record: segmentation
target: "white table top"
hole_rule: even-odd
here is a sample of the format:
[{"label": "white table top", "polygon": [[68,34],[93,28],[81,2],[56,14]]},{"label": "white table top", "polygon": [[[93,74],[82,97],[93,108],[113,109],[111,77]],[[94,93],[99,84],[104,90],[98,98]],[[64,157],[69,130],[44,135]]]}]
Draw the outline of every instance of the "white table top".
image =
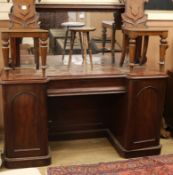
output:
[{"label": "white table top", "polygon": [[61,26],[68,27],[81,27],[85,25],[83,22],[65,22],[61,24]]}]

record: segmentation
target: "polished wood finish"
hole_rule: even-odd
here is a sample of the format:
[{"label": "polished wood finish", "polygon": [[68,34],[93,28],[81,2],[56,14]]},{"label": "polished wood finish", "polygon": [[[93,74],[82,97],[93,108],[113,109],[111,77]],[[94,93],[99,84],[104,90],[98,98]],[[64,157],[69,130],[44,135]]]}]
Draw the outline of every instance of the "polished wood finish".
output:
[{"label": "polished wood finish", "polygon": [[123,24],[124,27],[144,27],[145,23],[146,25],[147,20],[147,16],[144,12],[144,6],[145,2],[148,2],[148,0],[125,0],[125,12],[122,14]]},{"label": "polished wood finish", "polygon": [[[159,132],[155,133],[156,129],[158,132],[160,128],[161,115],[163,111],[163,107],[164,97],[163,90],[165,90],[165,79],[155,79],[154,81],[149,79],[142,80],[135,77],[129,77],[127,89],[128,93],[127,97],[127,104],[126,109],[124,109],[127,114],[122,116],[121,121],[121,126],[117,124],[117,127],[113,128],[117,134],[117,140],[122,144],[125,149],[125,151],[120,150],[122,154],[126,157],[131,157],[137,154],[139,148],[142,156],[152,153],[151,149],[147,154],[145,148],[152,145],[155,152],[159,153],[160,149],[159,140],[160,136]],[[128,115],[128,122],[123,122],[127,120]],[[152,119],[150,118],[150,114],[152,115]],[[148,114],[148,112],[149,111],[152,113]],[[145,125],[144,123],[145,120]]]},{"label": "polished wood finish", "polygon": [[[10,63],[13,70],[16,66],[20,66],[20,45],[22,42],[22,38],[25,37],[33,37],[34,43],[34,53],[35,57],[36,69],[39,69],[39,48],[40,50],[40,54],[42,62],[42,66],[43,74],[44,77],[46,65],[45,67],[46,61],[47,49],[47,45],[46,41],[49,35],[45,33],[48,31],[39,30],[40,25],[39,27],[38,14],[36,13],[35,6],[35,1],[33,0],[12,0],[13,4],[9,15],[9,24],[10,22],[9,30],[2,31],[2,38],[4,45],[4,50],[3,52],[4,60],[6,60],[5,65],[7,72],[9,69],[8,63],[9,65]],[[11,57],[9,62],[9,50],[7,49],[8,45],[7,43],[9,42],[10,39]],[[31,29],[31,31],[28,30]],[[7,75],[8,77],[8,72]]]},{"label": "polished wood finish", "polygon": [[9,24],[9,20],[2,20],[1,18],[0,23],[0,28],[8,28]]},{"label": "polished wood finish", "polygon": [[[150,71],[143,68],[137,68],[131,72],[116,67],[111,65],[94,65],[92,69],[82,65],[78,66],[72,65],[70,67],[63,65],[58,67],[45,70],[46,58],[46,47],[47,31],[39,32],[40,30],[11,30],[2,32],[3,52],[3,57],[5,66],[0,75],[0,83],[2,87],[5,136],[4,154],[3,158],[5,166],[9,168],[15,168],[37,166],[47,165],[51,162],[48,150],[48,135],[50,140],[68,139],[92,137],[107,137],[120,154],[124,157],[135,157],[139,156],[159,154],[161,149],[159,141],[161,116],[163,110],[163,106],[167,75],[164,72]],[[33,37],[34,36],[42,39],[41,44],[41,52],[43,71],[31,68],[25,69],[20,68],[12,69],[9,64],[9,38],[28,37]],[[49,10],[56,9],[58,7],[54,5],[46,5]],[[134,50],[130,48],[131,60],[133,63],[133,54]],[[73,9],[73,7],[63,5],[58,8],[64,8]],[[79,6],[75,5],[74,9],[82,10]],[[91,9],[88,4],[85,9]],[[122,9],[119,5],[115,9]],[[163,43],[166,47],[165,39]],[[161,45],[161,50],[165,50]],[[165,55],[161,53],[162,58]],[[98,9],[101,8],[98,4]]]},{"label": "polished wood finish", "polygon": [[52,11],[56,10],[61,11],[59,10],[63,11],[65,10],[76,11],[99,11],[97,10],[102,11],[111,11],[122,10],[123,12],[124,8],[124,4],[123,3],[111,4],[38,4],[40,3],[36,4],[36,9],[38,12],[43,11]]},{"label": "polished wood finish", "polygon": [[9,18],[10,26],[8,27],[12,29],[16,28],[20,28],[18,29],[25,28],[39,28],[38,21],[38,15],[35,10],[35,0],[13,0],[13,5],[10,12],[9,16],[10,20]]},{"label": "polished wood finish", "polygon": [[[4,64],[4,70],[6,70],[6,75],[8,78],[8,71],[12,68],[14,69],[16,65],[20,65],[20,62],[16,62],[16,60],[20,60],[19,54],[19,44],[20,43],[16,44],[16,38],[31,37],[35,38],[35,46],[36,46],[39,48],[36,48],[36,59],[37,63],[36,65],[37,69],[39,66],[38,61],[39,63],[39,49],[40,47],[40,54],[42,63],[42,67],[43,77],[45,74],[46,65],[47,47],[48,32],[47,30],[37,29],[17,29],[19,30],[11,29],[0,30],[1,34],[2,46],[2,48]],[[9,41],[11,41],[12,51],[12,67],[10,66],[9,51]],[[38,44],[38,40],[40,40],[40,41]],[[17,46],[18,48],[16,48]],[[38,46],[39,45],[39,47]]]},{"label": "polished wood finish", "polygon": [[4,163],[7,168],[26,167],[46,165],[50,163],[50,156],[48,150],[47,125],[47,119],[46,96],[45,86],[44,81],[39,83],[27,83],[17,84],[15,83],[4,85],[2,89],[3,93],[4,109],[4,116],[5,142]]},{"label": "polished wood finish", "polygon": [[[160,71],[164,71],[165,58],[166,50],[168,47],[167,41],[166,41],[168,34],[168,30],[162,29],[158,27],[150,27],[146,25],[147,19],[147,15],[145,15],[144,10],[144,3],[148,1],[149,0],[140,0],[142,1],[134,0],[126,0],[125,3],[125,11],[122,15],[123,23],[123,35],[124,33],[123,45],[124,51],[123,49],[122,57],[120,62],[120,66],[122,66],[125,58],[125,53],[127,49],[128,46],[129,50],[129,57],[130,61],[129,66],[131,71],[133,71],[133,68],[135,64],[135,57],[136,45],[137,39],[142,39],[140,38],[144,37],[144,44],[143,49],[142,58],[140,61],[141,64],[146,61],[146,55],[148,44],[149,35],[150,36],[159,36],[160,38],[160,61],[159,63],[160,67]],[[140,52],[139,47],[137,51]]]},{"label": "polished wood finish", "polygon": [[[57,69],[47,69],[45,78],[43,77],[41,71],[33,69],[23,69],[9,70],[9,74],[8,79],[4,70],[1,75],[1,83],[3,91],[4,114],[5,128],[5,146],[4,159],[6,167],[12,168],[17,167],[25,167],[49,164],[50,159],[48,152],[47,133],[50,140],[70,139],[94,137],[107,137],[113,145],[122,156],[127,158],[148,155],[159,154],[161,147],[159,143],[161,114],[163,110],[163,105],[167,74],[160,72],[144,70],[140,68],[136,69],[131,73],[124,73],[124,71],[110,65],[96,65],[91,69],[86,70],[85,66],[77,66],[71,65],[70,69],[65,66],[61,66]],[[47,116],[48,120],[49,132],[47,132]]]},{"label": "polished wood finish", "polygon": [[124,56],[128,46],[129,50],[129,66],[131,71],[133,71],[133,67],[135,66],[135,53],[137,45],[136,44],[136,40],[138,37],[142,37],[145,36],[144,48],[143,52],[141,61],[140,59],[141,64],[143,62],[145,62],[146,56],[147,47],[148,43],[148,36],[156,36],[160,37],[160,58],[159,67],[160,71],[164,71],[165,59],[166,51],[168,47],[167,40],[166,41],[168,34],[168,30],[156,27],[150,28],[152,27],[147,27],[143,28],[124,28],[123,31],[125,39],[124,38],[123,51],[122,57],[120,62],[120,66],[122,66],[124,61],[125,56]]},{"label": "polished wood finish", "polygon": [[69,61],[68,65],[70,66],[72,58],[73,48],[76,35],[77,31],[79,34],[80,40],[82,53],[83,57],[83,62],[85,66],[87,63],[86,56],[87,58],[87,47],[88,49],[90,60],[91,69],[93,67],[92,58],[92,53],[90,41],[90,32],[95,31],[96,29],[95,27],[91,27],[85,26],[83,27],[77,27],[69,28],[69,30],[71,33],[70,51],[69,56]]}]

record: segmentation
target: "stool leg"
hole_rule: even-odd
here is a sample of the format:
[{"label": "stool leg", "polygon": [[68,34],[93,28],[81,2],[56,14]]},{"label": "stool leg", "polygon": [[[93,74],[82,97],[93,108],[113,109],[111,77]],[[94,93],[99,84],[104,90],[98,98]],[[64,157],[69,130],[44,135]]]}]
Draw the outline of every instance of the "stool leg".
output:
[{"label": "stool leg", "polygon": [[47,56],[47,38],[43,37],[41,37],[40,40],[40,53],[42,65],[41,68],[42,66],[42,74],[44,78],[46,71],[45,73],[46,69],[46,62],[47,58],[46,60]]},{"label": "stool leg", "polygon": [[20,66],[20,45],[22,41],[22,39],[20,38],[12,38],[10,39],[10,43],[11,47],[10,45],[11,49],[11,60],[8,61],[12,61],[11,62],[13,69],[17,66]]},{"label": "stool leg", "polygon": [[132,37],[134,38],[130,38],[129,41],[129,55],[130,61],[129,65],[130,69],[130,72],[132,72],[134,67],[135,56],[136,44],[136,37]]},{"label": "stool leg", "polygon": [[93,67],[92,58],[92,52],[91,45],[89,32],[87,32],[87,36],[88,48],[90,60],[91,67]]},{"label": "stool leg", "polygon": [[73,52],[73,48],[75,39],[76,33],[75,31],[71,31],[71,38],[70,45],[69,58],[68,66],[70,66]]},{"label": "stool leg", "polygon": [[144,36],[143,50],[142,55],[140,62],[140,66],[141,65],[147,62],[147,57],[146,56],[148,47],[149,37],[150,36]]},{"label": "stool leg", "polygon": [[[18,50],[19,52],[19,46],[17,46],[17,43],[16,38],[10,38],[10,46],[11,50],[10,48],[11,53],[9,54],[11,54],[10,56],[11,60],[11,63],[14,70],[16,66],[20,66],[20,64],[18,65],[16,64],[17,60],[17,55],[19,55],[18,52],[19,54]],[[10,58],[9,60],[9,65],[10,63]]]},{"label": "stool leg", "polygon": [[160,67],[159,68],[161,72],[164,71],[165,59],[166,49],[167,51],[168,46],[166,38],[167,38],[167,33],[164,34],[166,35],[162,34],[164,35],[159,37],[161,37],[160,44],[160,60],[159,65]]},{"label": "stool leg", "polygon": [[142,36],[138,36],[136,39],[136,44],[135,57],[135,64],[138,64],[140,61],[141,57],[141,53],[142,47],[143,37]]},{"label": "stool leg", "polygon": [[107,35],[107,28],[103,26],[102,29],[103,27],[102,34],[102,53],[104,56],[106,43]]},{"label": "stool leg", "polygon": [[112,28],[112,32],[111,45],[112,61],[112,64],[116,63],[115,62],[115,46],[116,38],[115,40],[116,32],[116,25],[117,24],[113,23]]},{"label": "stool leg", "polygon": [[86,47],[87,43],[87,38],[86,34],[87,36],[86,32],[83,32],[83,55],[84,59],[83,57],[84,67],[87,63],[87,59],[86,61],[87,55]]},{"label": "stool leg", "polygon": [[62,62],[64,59],[65,51],[68,37],[68,30],[69,32],[68,27],[65,34],[64,46],[63,49]]},{"label": "stool leg", "polygon": [[39,69],[39,39],[38,38],[34,38],[34,55],[36,67],[36,69]]},{"label": "stool leg", "polygon": [[81,32],[79,32],[79,36],[81,49],[82,58],[84,59],[83,50],[82,37]]},{"label": "stool leg", "polygon": [[125,57],[128,51],[128,36],[125,34],[123,34],[123,40],[122,53],[120,63],[120,67],[122,67],[125,59]]}]

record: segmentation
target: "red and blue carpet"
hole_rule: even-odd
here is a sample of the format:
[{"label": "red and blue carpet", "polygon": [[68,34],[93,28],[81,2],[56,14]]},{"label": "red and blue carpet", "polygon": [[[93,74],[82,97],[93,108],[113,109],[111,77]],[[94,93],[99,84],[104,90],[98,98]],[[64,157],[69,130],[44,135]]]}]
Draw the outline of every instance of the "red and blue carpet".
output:
[{"label": "red and blue carpet", "polygon": [[81,165],[65,166],[49,167],[48,170],[48,175],[173,175],[173,154],[168,154],[170,155],[152,156],[144,157],[125,160],[123,161],[112,162],[106,163],[102,163],[87,165]]}]

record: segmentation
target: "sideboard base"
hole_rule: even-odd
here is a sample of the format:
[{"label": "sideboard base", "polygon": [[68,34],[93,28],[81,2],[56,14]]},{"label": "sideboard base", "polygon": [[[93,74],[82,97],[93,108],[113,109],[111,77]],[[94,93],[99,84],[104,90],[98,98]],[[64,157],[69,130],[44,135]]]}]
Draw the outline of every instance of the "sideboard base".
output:
[{"label": "sideboard base", "polygon": [[15,158],[9,158],[4,156],[4,166],[7,168],[21,168],[34,167],[45,166],[50,164],[51,163],[51,159],[50,155],[44,155],[46,156],[31,157]]},{"label": "sideboard base", "polygon": [[132,158],[145,156],[158,155],[160,154],[161,150],[161,146],[160,144],[155,146],[146,147],[138,149],[130,149],[128,150],[123,147],[120,143],[113,135],[109,130],[107,133],[108,134],[107,137],[110,142],[119,154],[124,158]]}]

